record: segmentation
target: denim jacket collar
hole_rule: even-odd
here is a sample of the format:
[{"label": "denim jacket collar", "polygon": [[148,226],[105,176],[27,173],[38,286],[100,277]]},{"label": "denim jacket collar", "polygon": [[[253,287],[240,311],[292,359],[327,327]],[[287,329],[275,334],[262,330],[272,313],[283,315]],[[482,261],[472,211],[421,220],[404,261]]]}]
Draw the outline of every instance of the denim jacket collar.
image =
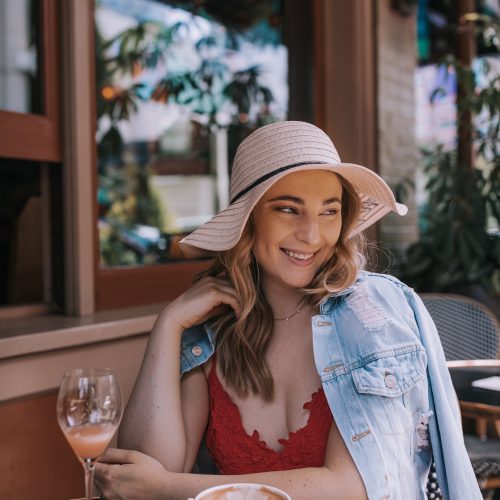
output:
[{"label": "denim jacket collar", "polygon": [[336,299],[345,297],[349,295],[354,292],[357,287],[366,280],[367,272],[365,271],[360,271],[354,284],[347,288],[338,292],[333,292],[329,294],[324,298],[322,300],[319,305],[320,315],[331,313],[335,303]]}]

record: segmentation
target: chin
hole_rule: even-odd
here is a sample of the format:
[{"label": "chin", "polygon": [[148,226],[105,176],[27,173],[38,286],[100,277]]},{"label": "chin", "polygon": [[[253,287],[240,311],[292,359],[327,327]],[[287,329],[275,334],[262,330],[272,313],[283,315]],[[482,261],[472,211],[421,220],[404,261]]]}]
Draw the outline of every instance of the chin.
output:
[{"label": "chin", "polygon": [[289,276],[287,280],[283,280],[284,284],[285,284],[290,287],[297,288],[305,288],[309,286],[315,277],[313,276],[305,278],[303,278],[291,279]]}]

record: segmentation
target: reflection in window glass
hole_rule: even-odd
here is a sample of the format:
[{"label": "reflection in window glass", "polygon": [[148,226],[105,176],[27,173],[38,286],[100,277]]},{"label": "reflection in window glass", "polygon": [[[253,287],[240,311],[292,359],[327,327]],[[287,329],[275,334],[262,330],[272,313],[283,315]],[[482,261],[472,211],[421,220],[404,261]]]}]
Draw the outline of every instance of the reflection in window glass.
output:
[{"label": "reflection in window glass", "polygon": [[37,51],[39,32],[39,0],[1,0],[0,5],[0,109],[24,113],[41,113],[40,84],[38,72]]},{"label": "reflection in window glass", "polygon": [[283,1],[261,0],[242,10],[232,2],[161,2],[142,0],[99,0],[96,5],[97,101],[98,193],[101,267],[162,263],[181,258],[178,243],[182,236],[207,220],[228,202],[229,167],[239,141],[259,126],[286,118],[288,109],[287,50],[283,44],[281,32]]},{"label": "reflection in window glass", "polygon": [[0,198],[2,202],[0,206],[0,306],[43,302],[43,247],[44,221],[42,216],[43,212],[43,197],[47,194],[42,192],[40,166],[36,163],[19,160],[0,159]]}]

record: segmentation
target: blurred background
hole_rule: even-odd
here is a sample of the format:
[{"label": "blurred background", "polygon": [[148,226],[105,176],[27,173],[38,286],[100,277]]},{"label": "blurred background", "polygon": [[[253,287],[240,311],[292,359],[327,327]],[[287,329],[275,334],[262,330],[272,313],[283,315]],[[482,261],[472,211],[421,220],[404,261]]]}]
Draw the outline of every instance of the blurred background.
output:
[{"label": "blurred background", "polygon": [[178,246],[179,239],[228,204],[228,185],[232,160],[239,142],[259,126],[286,119],[314,122],[330,135],[344,161],[362,164],[380,173],[410,210],[406,218],[388,215],[370,231],[370,269],[396,275],[421,292],[455,292],[479,299],[497,313],[500,287],[500,169],[498,136],[500,111],[499,0],[131,0],[0,0],[0,443],[0,494],[1,498],[60,499],[82,494],[81,470],[55,421],[55,395],[64,370],[78,366],[105,366],[115,369],[126,397],[135,379],[150,329],[160,308],[189,285],[194,274],[209,265],[206,260],[185,260]]}]

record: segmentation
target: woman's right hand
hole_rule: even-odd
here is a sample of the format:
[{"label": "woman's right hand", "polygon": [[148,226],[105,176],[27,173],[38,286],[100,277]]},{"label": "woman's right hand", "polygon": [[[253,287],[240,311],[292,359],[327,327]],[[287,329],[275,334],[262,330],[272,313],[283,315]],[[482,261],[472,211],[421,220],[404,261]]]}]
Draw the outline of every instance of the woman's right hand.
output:
[{"label": "woman's right hand", "polygon": [[240,313],[240,306],[235,289],[231,285],[228,279],[217,277],[207,276],[202,278],[172,302],[162,311],[161,316],[165,316],[171,322],[172,322],[182,331],[194,325],[202,323],[208,319],[222,313],[228,306],[232,308],[237,317]]}]

